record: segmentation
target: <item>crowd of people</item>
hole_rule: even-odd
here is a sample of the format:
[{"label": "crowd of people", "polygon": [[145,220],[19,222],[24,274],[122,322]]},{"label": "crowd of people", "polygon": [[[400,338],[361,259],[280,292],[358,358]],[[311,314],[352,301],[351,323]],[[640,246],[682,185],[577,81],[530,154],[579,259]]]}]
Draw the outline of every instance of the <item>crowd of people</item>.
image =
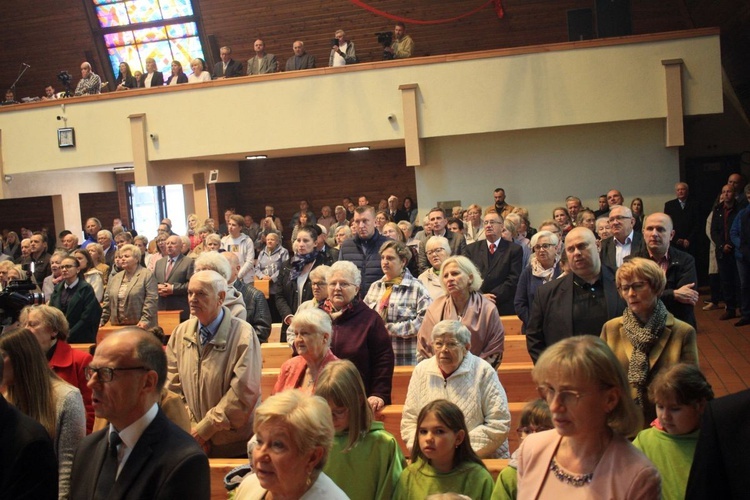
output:
[{"label": "crowd of people", "polygon": [[[116,91],[125,91],[138,88],[149,88],[190,83],[198,83],[234,77],[275,73],[281,71],[297,71],[316,67],[316,58],[306,52],[304,41],[296,40],[292,46],[293,54],[287,59],[283,67],[275,55],[266,51],[265,43],[261,38],[253,42],[254,55],[245,64],[232,58],[232,49],[228,46],[220,47],[220,61],[211,69],[203,58],[195,58],[189,61],[191,73],[186,75],[181,61],[175,60],[171,62],[169,75],[165,78],[165,74],[159,71],[156,61],[153,57],[148,57],[144,60],[145,66],[141,69],[133,69],[128,61],[120,62],[114,86]],[[339,29],[334,34],[328,64],[329,68],[354,64],[360,61],[356,53],[354,42],[349,39],[344,30]],[[414,55],[414,41],[406,32],[405,24],[399,21],[395,25],[390,41],[383,49],[384,59],[400,59],[409,58]],[[71,94],[73,96],[96,95],[102,92],[107,84],[94,72],[90,62],[85,61],[80,65],[81,77]],[[41,100],[50,100],[69,96],[65,92],[57,93],[53,85],[48,85]],[[19,104],[14,89],[7,89],[4,99],[0,105]]]},{"label": "crowd of people", "polygon": [[[697,219],[684,182],[662,212],[646,212],[641,201],[626,208],[621,192],[612,189],[594,211],[572,196],[533,229],[527,209],[508,205],[504,188],[495,189],[493,205],[428,209],[419,228],[415,201],[391,196],[376,207],[364,196],[314,214],[306,200],[288,223],[294,237],[285,248],[282,221],[268,205],[261,223],[228,208],[222,224],[188,215],[186,235],[173,234],[171,221],[165,218],[151,241],[115,220],[111,232],[95,217],[87,219],[82,243],[71,231],[27,230],[4,234],[0,266],[0,287],[13,292],[21,280],[49,293],[32,300],[48,302],[5,311],[0,348],[4,364],[0,418],[41,430],[24,442],[0,432],[0,450],[38,446],[39,464],[55,465],[48,478],[56,486],[33,484],[38,498],[99,498],[117,490],[143,498],[182,496],[208,498],[208,457],[251,457],[252,473],[235,479],[235,498],[412,498],[453,491],[474,498],[535,498],[540,497],[683,498],[686,494],[702,416],[714,395],[699,368],[694,309],[699,301],[694,253],[698,244]],[[742,304],[739,326],[745,325],[750,243],[750,187],[740,199],[734,194],[745,179],[734,173],[707,221],[719,262],[717,288],[727,306],[720,319],[731,319]],[[511,455],[509,402],[496,370],[503,362],[505,335],[501,316],[516,313],[521,320],[541,400],[529,403],[521,418],[521,447]],[[401,418],[401,437],[411,452],[410,465],[375,415],[391,404],[394,366],[414,365]],[[272,322],[283,324],[281,340],[296,354],[282,366],[272,394],[261,394],[261,343],[267,342]],[[123,327],[98,342],[92,358],[69,343],[94,343],[102,326]],[[180,325],[172,332],[159,331],[159,311],[180,311]],[[484,464],[484,458],[511,458],[495,484]],[[268,281],[269,299],[255,287],[256,281]],[[690,479],[695,496],[707,483]],[[13,483],[9,491],[23,491],[24,485]],[[11,485],[2,467],[2,485]],[[715,308],[718,295],[703,308]]]}]

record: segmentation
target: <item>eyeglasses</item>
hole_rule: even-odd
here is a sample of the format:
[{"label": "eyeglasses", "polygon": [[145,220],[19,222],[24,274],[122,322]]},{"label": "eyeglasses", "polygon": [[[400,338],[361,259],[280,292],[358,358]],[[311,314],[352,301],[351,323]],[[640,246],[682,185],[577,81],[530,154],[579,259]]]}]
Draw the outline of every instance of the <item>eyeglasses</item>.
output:
[{"label": "eyeglasses", "polygon": [[453,350],[459,347],[461,345],[457,342],[449,342],[435,341],[432,345],[434,349],[434,350],[439,351],[444,349]]},{"label": "eyeglasses", "polygon": [[613,222],[620,221],[628,219],[632,219],[632,217],[622,216],[613,216],[609,217],[609,222],[611,223]]},{"label": "eyeglasses", "polygon": [[494,224],[501,225],[502,223],[503,222],[492,220],[486,220],[482,222],[485,226],[492,225],[496,225]]},{"label": "eyeglasses", "polygon": [[530,434],[538,432],[541,432],[552,429],[552,427],[542,426],[537,426],[532,425],[528,426],[523,426],[515,429],[519,436],[522,434]]},{"label": "eyeglasses", "polygon": [[65,270],[70,269],[76,267],[72,265],[61,265],[60,264],[59,269]]},{"label": "eyeglasses", "polygon": [[112,381],[116,371],[125,371],[140,370],[149,371],[150,369],[144,366],[119,368],[107,367],[94,368],[89,365],[84,370],[84,374],[87,381],[92,379],[95,373],[100,382],[107,383]]},{"label": "eyeglasses", "polygon": [[550,243],[545,243],[543,244],[538,244],[533,247],[533,249],[535,252],[540,250],[542,249],[546,250],[553,247],[557,246]]},{"label": "eyeglasses", "polygon": [[322,288],[326,286],[328,284],[324,281],[314,281],[310,284],[314,287],[318,288]]},{"label": "eyeglasses", "polygon": [[639,282],[634,282],[628,285],[622,285],[617,287],[618,290],[627,295],[631,290],[632,288],[635,292],[639,292],[645,288],[649,284],[643,280]]},{"label": "eyeglasses", "polygon": [[441,247],[442,248],[437,248],[432,250],[426,251],[426,255],[429,256],[436,255],[440,253],[444,253],[445,251],[445,249]]},{"label": "eyeglasses", "polygon": [[586,394],[570,390],[558,391],[547,385],[537,386],[537,390],[541,398],[545,399],[550,406],[557,396],[559,399],[559,403],[568,408],[576,406],[580,398]]},{"label": "eyeglasses", "polygon": [[347,282],[332,282],[327,284],[328,288],[333,289],[334,289],[338,288],[343,289],[354,286],[356,286],[352,284]]}]

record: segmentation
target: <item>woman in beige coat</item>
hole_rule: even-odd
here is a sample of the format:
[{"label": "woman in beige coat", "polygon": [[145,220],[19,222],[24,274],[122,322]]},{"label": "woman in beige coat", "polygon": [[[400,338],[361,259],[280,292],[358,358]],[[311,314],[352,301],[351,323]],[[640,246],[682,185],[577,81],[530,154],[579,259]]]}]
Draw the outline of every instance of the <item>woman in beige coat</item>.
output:
[{"label": "woman in beige coat", "polygon": [[104,325],[108,322],[112,325],[136,325],[140,328],[148,329],[157,325],[158,296],[156,280],[151,272],[139,265],[141,253],[136,246],[128,244],[119,249],[119,257],[122,270],[111,278],[105,291],[100,326]]}]

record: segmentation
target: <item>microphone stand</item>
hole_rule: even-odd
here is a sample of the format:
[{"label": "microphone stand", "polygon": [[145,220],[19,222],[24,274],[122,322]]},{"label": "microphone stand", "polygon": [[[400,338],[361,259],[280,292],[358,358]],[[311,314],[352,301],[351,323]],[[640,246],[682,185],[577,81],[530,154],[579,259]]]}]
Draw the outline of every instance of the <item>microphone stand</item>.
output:
[{"label": "microphone stand", "polygon": [[30,66],[25,64],[26,63],[21,63],[23,64],[23,68],[16,79],[10,87],[14,92],[15,95],[15,89],[16,85],[19,81],[23,75]]}]

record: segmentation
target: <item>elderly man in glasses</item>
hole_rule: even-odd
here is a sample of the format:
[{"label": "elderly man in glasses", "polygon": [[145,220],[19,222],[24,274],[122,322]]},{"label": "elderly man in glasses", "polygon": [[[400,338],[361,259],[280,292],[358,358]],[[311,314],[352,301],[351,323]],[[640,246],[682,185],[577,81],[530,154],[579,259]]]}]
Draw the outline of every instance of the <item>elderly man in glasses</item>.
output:
[{"label": "elderly man in glasses", "polygon": [[136,328],[128,328],[109,336],[98,345],[91,364],[85,370],[96,416],[109,420],[109,426],[86,437],[81,443],[74,458],[71,479],[71,498],[185,498],[208,499],[210,495],[209,467],[207,458],[198,445],[189,435],[168,419],[158,405],[167,374],[167,362],[161,343],[151,334]]},{"label": "elderly man in glasses", "polygon": [[610,206],[609,223],[612,236],[601,241],[601,250],[600,254],[602,263],[614,271],[621,266],[625,258],[630,255],[641,253],[645,247],[642,234],[633,231],[635,220],[630,209],[620,205]]}]

